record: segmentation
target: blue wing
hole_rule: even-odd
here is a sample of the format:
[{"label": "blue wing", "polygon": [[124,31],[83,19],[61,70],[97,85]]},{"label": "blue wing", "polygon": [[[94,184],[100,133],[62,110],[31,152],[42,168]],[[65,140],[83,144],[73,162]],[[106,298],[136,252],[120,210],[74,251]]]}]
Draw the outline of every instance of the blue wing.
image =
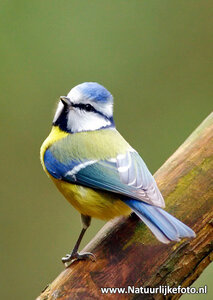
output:
[{"label": "blue wing", "polygon": [[105,190],[116,193],[128,196],[160,207],[164,207],[164,201],[154,179],[142,159],[136,151],[132,150],[125,153],[117,155],[117,157],[106,160],[71,160],[65,164],[56,159],[49,148],[44,155],[44,163],[48,172],[55,178],[72,183],[78,184],[97,189]]},{"label": "blue wing", "polygon": [[124,195],[122,199],[140,218],[150,229],[157,238],[159,240],[164,243],[167,243],[173,240],[177,242],[180,238],[187,237],[194,237],[195,235],[194,231],[177,219],[160,208],[164,206],[164,201],[154,179],[141,158],[135,150],[129,150],[124,154],[119,154],[117,157],[106,160],[98,160],[94,159],[88,160],[80,160],[70,159],[63,163],[58,159],[54,155],[50,148],[44,153],[44,163],[47,170],[53,177],[59,180],[63,180],[71,183],[78,184],[96,189],[99,189]]}]

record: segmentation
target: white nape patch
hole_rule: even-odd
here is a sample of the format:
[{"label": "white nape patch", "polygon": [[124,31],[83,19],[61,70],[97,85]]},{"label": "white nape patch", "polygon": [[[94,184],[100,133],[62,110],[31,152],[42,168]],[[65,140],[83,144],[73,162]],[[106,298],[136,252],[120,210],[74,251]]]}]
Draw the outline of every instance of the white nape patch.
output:
[{"label": "white nape patch", "polygon": [[85,111],[78,108],[73,108],[69,111],[67,121],[67,127],[70,131],[74,133],[78,132],[96,130],[100,129],[100,128],[109,126],[111,123],[109,120],[98,114],[94,112],[85,112]]},{"label": "white nape patch", "polygon": [[64,107],[63,103],[60,101],[59,102],[54,116],[53,123],[56,122],[60,115]]},{"label": "white nape patch", "polygon": [[90,160],[92,161],[88,161],[84,163],[82,163],[76,166],[71,170],[66,173],[65,176],[65,177],[68,176],[73,176],[78,173],[81,169],[85,169],[84,168],[97,162],[99,160]]}]

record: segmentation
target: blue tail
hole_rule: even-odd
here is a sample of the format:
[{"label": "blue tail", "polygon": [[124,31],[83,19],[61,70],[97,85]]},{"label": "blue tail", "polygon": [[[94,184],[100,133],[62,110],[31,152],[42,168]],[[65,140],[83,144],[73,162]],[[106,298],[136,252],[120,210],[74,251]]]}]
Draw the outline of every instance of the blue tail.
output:
[{"label": "blue tail", "polygon": [[139,217],[149,228],[153,233],[157,239],[164,243],[168,243],[171,241],[179,241],[181,238],[188,237],[190,238],[195,237],[195,232],[186,225],[174,217],[161,208],[154,206],[148,204],[137,200],[131,199],[126,199],[122,201],[124,201]]}]

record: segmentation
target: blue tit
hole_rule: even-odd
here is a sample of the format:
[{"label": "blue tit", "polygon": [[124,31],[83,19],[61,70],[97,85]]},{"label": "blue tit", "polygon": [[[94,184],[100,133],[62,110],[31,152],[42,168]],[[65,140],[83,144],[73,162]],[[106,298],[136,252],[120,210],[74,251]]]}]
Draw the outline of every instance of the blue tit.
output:
[{"label": "blue tit", "polygon": [[67,200],[80,212],[83,226],[82,230],[73,251],[61,259],[65,264],[74,259],[81,259],[94,258],[93,253],[78,253],[78,249],[83,236],[91,221],[92,217],[104,220],[108,220],[121,215],[128,215],[133,211],[149,228],[159,241],[166,243],[173,241],[178,241],[182,238],[195,236],[194,231],[164,210],[164,200],[153,177],[141,157],[127,142],[116,129],[113,117],[113,98],[110,92],[100,84],[93,82],[87,82],[74,86],[66,97],[61,95],[53,121],[51,132],[41,146],[40,157],[44,170]]}]

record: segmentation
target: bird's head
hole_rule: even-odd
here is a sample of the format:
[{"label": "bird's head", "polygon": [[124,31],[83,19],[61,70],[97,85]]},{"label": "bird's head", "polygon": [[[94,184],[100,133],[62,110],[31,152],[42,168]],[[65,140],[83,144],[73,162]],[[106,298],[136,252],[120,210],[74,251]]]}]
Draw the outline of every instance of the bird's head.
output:
[{"label": "bird's head", "polygon": [[80,84],[71,89],[67,96],[61,96],[53,121],[53,126],[59,126],[61,130],[73,133],[78,132],[96,130],[110,127],[114,127],[113,114],[113,98],[110,92],[100,84],[93,82],[86,82],[81,84]]}]

